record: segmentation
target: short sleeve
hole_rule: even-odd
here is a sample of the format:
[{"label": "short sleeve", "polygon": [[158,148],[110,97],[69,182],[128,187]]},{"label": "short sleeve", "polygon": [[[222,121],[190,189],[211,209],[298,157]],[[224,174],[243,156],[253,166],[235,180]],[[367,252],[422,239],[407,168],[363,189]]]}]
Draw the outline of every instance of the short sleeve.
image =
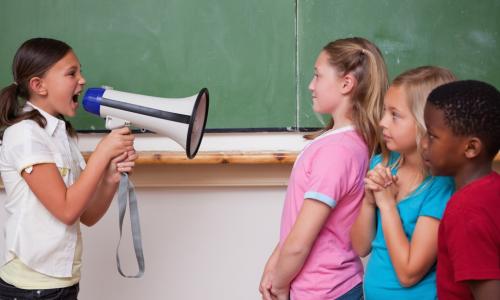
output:
[{"label": "short sleeve", "polygon": [[[430,178],[428,183],[430,191],[427,193],[427,197],[423,201],[419,216],[427,216],[435,218],[441,220],[447,204],[455,189],[453,179],[450,177],[436,176]],[[425,188],[425,182],[423,188]]]},{"label": "short sleeve", "polygon": [[445,233],[445,238],[447,242],[450,259],[453,265],[454,275],[455,281],[500,279],[500,257],[498,254],[498,246],[495,241],[495,237],[498,233],[492,223],[488,221],[485,215],[468,209],[460,209],[452,212],[447,215],[447,229]]},{"label": "short sleeve", "polygon": [[355,158],[352,153],[342,146],[335,145],[317,149],[309,171],[310,172],[306,188],[304,199],[312,199],[320,201],[326,204],[332,208],[334,208],[339,200],[348,193],[352,185],[352,174],[357,171],[356,166]]},{"label": "short sleeve", "polygon": [[5,132],[2,144],[2,152],[7,161],[20,173],[25,169],[31,166],[42,163],[54,163],[54,154],[50,149],[47,142],[48,138],[44,130],[35,123],[31,121],[23,121],[8,128]]}]

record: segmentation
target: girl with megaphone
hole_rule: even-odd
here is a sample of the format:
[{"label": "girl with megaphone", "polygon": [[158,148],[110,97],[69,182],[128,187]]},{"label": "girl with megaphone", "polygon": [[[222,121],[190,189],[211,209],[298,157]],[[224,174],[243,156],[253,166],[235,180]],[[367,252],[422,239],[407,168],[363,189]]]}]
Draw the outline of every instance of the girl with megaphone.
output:
[{"label": "girl with megaphone", "polygon": [[35,38],[24,42],[15,54],[13,65],[14,82],[2,90],[0,96],[0,124],[2,144],[0,151],[0,169],[7,196],[5,206],[7,213],[5,236],[5,260],[0,267],[0,299],[23,299],[35,297],[39,299],[78,299],[82,249],[80,222],[88,226],[95,224],[106,212],[117,189],[121,172],[131,172],[137,156],[133,147],[134,137],[127,127],[115,130],[102,139],[86,164],[79,150],[76,141],[76,133],[65,118],[75,116],[79,97],[85,83],[80,63],[72,48],[62,41],[45,38]]}]

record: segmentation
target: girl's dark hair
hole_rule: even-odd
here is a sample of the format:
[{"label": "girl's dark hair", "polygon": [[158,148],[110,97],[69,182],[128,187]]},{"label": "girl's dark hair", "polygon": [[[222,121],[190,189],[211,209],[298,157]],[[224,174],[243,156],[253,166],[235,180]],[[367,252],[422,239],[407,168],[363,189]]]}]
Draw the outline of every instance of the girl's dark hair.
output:
[{"label": "girl's dark hair", "polygon": [[[48,70],[68,53],[73,50],[70,46],[63,42],[58,40],[47,38],[34,38],[24,42],[17,51],[14,57],[12,65],[13,83],[1,90],[0,95],[0,139],[3,138],[3,132],[9,126],[23,120],[29,119],[34,121],[40,126],[45,128],[47,121],[36,109],[27,112],[22,110],[26,102],[30,99],[29,81],[34,77],[43,77]],[[59,114],[59,118],[65,122],[68,134],[73,137],[76,136],[76,132],[68,121],[63,118],[65,117]]]}]

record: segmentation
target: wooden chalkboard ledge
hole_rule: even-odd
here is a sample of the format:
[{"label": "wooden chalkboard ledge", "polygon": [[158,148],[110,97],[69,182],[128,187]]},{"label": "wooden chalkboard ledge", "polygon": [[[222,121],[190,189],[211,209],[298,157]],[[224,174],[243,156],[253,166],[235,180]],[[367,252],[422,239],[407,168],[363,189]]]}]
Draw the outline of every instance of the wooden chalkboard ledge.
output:
[{"label": "wooden chalkboard ledge", "polygon": [[[253,164],[293,164],[299,152],[286,151],[280,152],[261,152],[250,152],[227,151],[221,152],[212,151],[206,152],[199,152],[194,159],[188,159],[184,152],[180,152],[174,151],[170,152],[140,151],[136,164],[141,165],[177,164]],[[88,159],[90,152],[83,152],[85,159]]]},{"label": "wooden chalkboard ledge", "polygon": [[[203,152],[199,152],[194,159],[188,159],[184,152],[173,151],[169,152],[141,151],[137,160],[136,163],[140,165],[182,164],[192,165],[201,164],[293,164],[299,152],[291,151],[281,151],[275,152],[267,151],[251,152],[253,151],[245,152],[232,151],[224,152],[211,151]],[[495,158],[495,163],[500,164],[500,152]],[[85,159],[87,159],[91,152],[83,152]]]}]

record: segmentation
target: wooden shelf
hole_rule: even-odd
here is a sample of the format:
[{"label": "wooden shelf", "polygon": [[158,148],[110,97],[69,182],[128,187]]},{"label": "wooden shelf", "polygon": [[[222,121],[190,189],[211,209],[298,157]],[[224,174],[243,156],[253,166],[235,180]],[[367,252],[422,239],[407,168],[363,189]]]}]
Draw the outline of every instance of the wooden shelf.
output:
[{"label": "wooden shelf", "polygon": [[[135,164],[144,165],[171,164],[293,164],[298,154],[297,152],[199,152],[194,159],[188,159],[184,152],[167,152],[141,151]],[[86,160],[90,156],[90,152],[83,153]]]},{"label": "wooden shelf", "polygon": [[[188,159],[184,152],[168,152],[146,151],[141,151],[135,164],[142,165],[180,164],[196,165],[197,164],[288,164],[290,165],[294,163],[296,158],[297,158],[298,152],[285,152],[287,151],[278,152],[199,152],[194,159]],[[496,164],[500,163],[500,152],[495,158],[495,162]],[[90,156],[90,152],[84,152],[83,154],[86,160]]]}]

